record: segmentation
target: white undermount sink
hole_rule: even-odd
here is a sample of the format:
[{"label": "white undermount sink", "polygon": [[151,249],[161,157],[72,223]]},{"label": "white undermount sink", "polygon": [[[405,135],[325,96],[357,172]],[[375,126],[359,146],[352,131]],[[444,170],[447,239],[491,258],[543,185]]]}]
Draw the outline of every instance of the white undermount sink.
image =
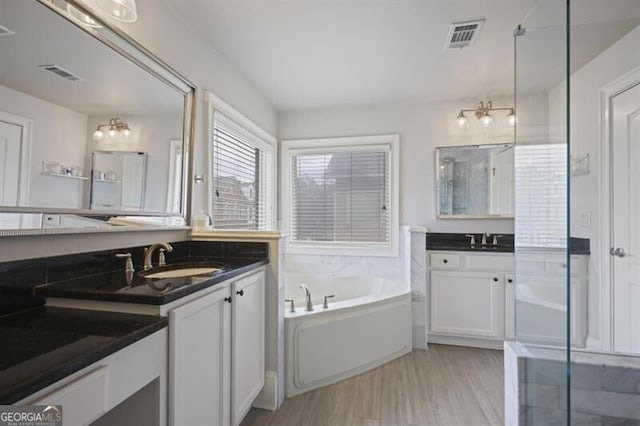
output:
[{"label": "white undermount sink", "polygon": [[211,274],[219,270],[221,268],[209,267],[186,267],[186,268],[167,270],[144,275],[144,278],[155,279],[177,278]]}]

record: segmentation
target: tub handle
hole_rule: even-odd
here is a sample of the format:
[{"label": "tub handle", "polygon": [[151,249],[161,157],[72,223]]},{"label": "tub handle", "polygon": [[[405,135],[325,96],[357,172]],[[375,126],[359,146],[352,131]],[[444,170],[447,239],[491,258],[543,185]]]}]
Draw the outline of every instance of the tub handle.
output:
[{"label": "tub handle", "polygon": [[334,295],[326,295],[325,297],[324,295],[323,309],[327,309],[329,308],[328,301],[329,298],[333,298],[336,296]]},{"label": "tub handle", "polygon": [[290,303],[290,313],[295,313],[294,300],[293,298],[287,298],[286,300],[285,298],[285,303]]}]

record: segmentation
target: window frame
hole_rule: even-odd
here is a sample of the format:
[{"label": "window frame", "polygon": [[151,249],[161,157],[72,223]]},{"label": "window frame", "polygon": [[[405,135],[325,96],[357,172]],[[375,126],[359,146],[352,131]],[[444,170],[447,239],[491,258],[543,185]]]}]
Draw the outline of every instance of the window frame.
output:
[{"label": "window frame", "polygon": [[[281,219],[282,229],[291,236],[287,242],[287,254],[319,255],[399,257],[399,147],[400,137],[396,134],[386,134],[384,135],[307,139],[282,140],[280,150],[280,190],[281,200],[280,211],[283,212]],[[390,145],[389,158],[389,168],[390,172],[389,181],[390,204],[389,229],[389,242],[385,245],[372,243],[334,242],[316,242],[297,243],[291,238],[294,234],[291,228],[292,201],[291,184],[291,157],[304,152],[325,151],[336,148],[336,152],[347,151],[351,148],[359,149],[381,145]]]},{"label": "window frame", "polygon": [[231,127],[235,127],[238,132],[247,136],[255,147],[269,154],[271,158],[271,167],[264,172],[271,174],[271,183],[270,187],[271,199],[265,202],[271,210],[266,229],[251,229],[243,228],[233,229],[211,228],[216,231],[228,232],[237,230],[257,232],[277,230],[278,202],[277,186],[278,168],[278,160],[277,139],[256,124],[247,117],[210,91],[205,91],[205,97],[208,105],[207,136],[207,202],[206,211],[213,219],[213,159],[214,151],[213,147],[214,139],[213,131],[214,123],[214,114],[217,112],[222,115],[226,125]]}]

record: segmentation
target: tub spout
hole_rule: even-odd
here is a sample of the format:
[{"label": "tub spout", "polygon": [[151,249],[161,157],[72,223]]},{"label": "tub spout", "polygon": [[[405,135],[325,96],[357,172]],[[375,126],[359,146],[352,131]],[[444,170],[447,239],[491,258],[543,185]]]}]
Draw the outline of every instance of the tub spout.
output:
[{"label": "tub spout", "polygon": [[311,293],[307,285],[303,283],[298,286],[303,289],[305,291],[306,301],[306,311],[309,312],[314,311],[311,299]]}]

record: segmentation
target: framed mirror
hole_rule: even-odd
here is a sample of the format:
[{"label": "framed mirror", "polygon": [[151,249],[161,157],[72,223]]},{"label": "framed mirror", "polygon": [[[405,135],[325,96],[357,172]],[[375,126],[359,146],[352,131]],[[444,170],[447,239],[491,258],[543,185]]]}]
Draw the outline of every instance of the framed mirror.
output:
[{"label": "framed mirror", "polygon": [[447,147],[436,147],[436,197],[437,219],[482,219],[513,218],[514,210],[514,147],[513,143]]},{"label": "framed mirror", "polygon": [[[62,227],[108,228],[119,221],[103,223],[106,219],[129,216],[166,218],[153,223],[186,224],[190,162],[189,150],[192,127],[194,86],[109,23],[87,10],[82,3],[71,0],[46,0],[32,1],[8,0],[0,3],[0,175],[0,231],[30,229],[34,231]],[[67,221],[59,220],[62,216],[75,218]]]}]

